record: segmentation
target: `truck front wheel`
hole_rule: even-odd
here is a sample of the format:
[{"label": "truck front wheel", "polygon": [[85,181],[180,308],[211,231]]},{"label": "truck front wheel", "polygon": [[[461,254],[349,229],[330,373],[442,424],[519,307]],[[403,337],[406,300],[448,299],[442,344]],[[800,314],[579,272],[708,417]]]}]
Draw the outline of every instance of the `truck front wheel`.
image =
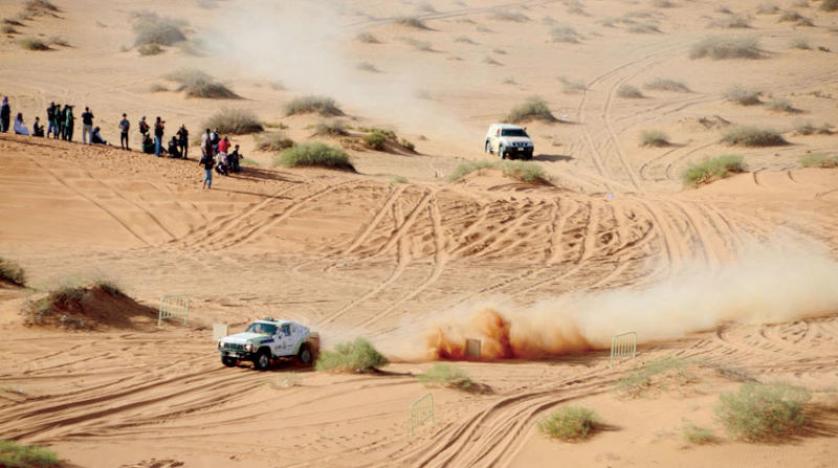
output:
[{"label": "truck front wheel", "polygon": [[254,365],[255,369],[261,371],[265,371],[269,369],[271,363],[271,359],[270,352],[266,349],[261,349],[254,360]]},{"label": "truck front wheel", "polygon": [[222,363],[227,367],[233,367],[237,366],[238,362],[238,360],[234,358],[227,356],[223,356],[221,359]]},{"label": "truck front wheel", "polygon": [[310,347],[307,343],[302,345],[301,346],[297,357],[300,364],[306,366],[310,366],[313,361],[313,355]]}]

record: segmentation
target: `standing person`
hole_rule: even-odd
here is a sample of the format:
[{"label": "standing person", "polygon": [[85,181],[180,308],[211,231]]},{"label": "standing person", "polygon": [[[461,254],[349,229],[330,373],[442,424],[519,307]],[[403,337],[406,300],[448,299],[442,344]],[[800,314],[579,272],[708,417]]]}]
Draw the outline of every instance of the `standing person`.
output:
[{"label": "standing person", "polygon": [[202,136],[201,142],[201,146],[202,156],[207,156],[213,157],[211,149],[211,138],[212,138],[210,129],[206,129],[206,132]]},{"label": "standing person", "polygon": [[33,129],[32,133],[34,137],[38,137],[43,138],[44,136],[44,129],[43,125],[40,122],[40,118],[36,117],[34,122],[33,125]]},{"label": "standing person", "polygon": [[198,164],[203,167],[204,172],[204,176],[203,180],[202,189],[211,189],[212,187],[213,170],[214,164],[214,159],[208,154],[204,154],[200,160]]},{"label": "standing person", "polygon": [[92,134],[93,130],[93,122],[94,116],[89,107],[85,107],[85,111],[81,114],[83,125],[83,144],[87,144],[91,143],[89,140]]},{"label": "standing person", "polygon": [[149,133],[150,129],[145,116],[143,116],[140,121],[138,125],[139,133],[140,131],[141,137],[145,136]]},{"label": "standing person", "polygon": [[30,132],[26,127],[24,122],[22,113],[18,113],[15,120],[14,125],[14,134],[24,136],[30,136]]},{"label": "standing person", "polygon": [[56,121],[56,128],[58,133],[53,135],[53,139],[64,139],[65,128],[65,114],[60,104],[57,104],[55,108],[54,113]]},{"label": "standing person", "polygon": [[8,97],[4,97],[0,106],[0,132],[4,133],[8,132],[10,128],[11,110]]},{"label": "standing person", "polygon": [[127,114],[123,113],[122,115],[122,119],[119,123],[120,135],[120,140],[121,148],[130,151],[129,140],[130,121],[127,118]]},{"label": "standing person", "polygon": [[179,147],[181,155],[184,159],[188,159],[189,133],[185,125],[182,125],[177,133]]},{"label": "standing person", "polygon": [[74,131],[74,124],[75,118],[73,112],[73,106],[66,105],[64,110],[65,114],[65,122],[64,135],[66,141],[72,142]]},{"label": "standing person", "polygon": [[217,154],[218,152],[218,147],[220,140],[220,134],[217,128],[212,132],[211,137],[211,145],[213,154]]},{"label": "standing person", "polygon": [[155,121],[154,130],[155,155],[160,158],[163,148],[163,140],[165,132],[165,122],[158,116]]},{"label": "standing person", "polygon": [[56,110],[56,105],[54,101],[47,107],[47,131],[46,136],[55,135],[57,134],[57,123],[55,118]]}]

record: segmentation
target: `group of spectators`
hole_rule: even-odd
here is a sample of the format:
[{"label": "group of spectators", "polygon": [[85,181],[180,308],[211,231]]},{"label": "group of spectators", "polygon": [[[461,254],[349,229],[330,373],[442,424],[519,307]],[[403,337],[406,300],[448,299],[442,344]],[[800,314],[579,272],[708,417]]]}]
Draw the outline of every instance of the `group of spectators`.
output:
[{"label": "group of spectators", "polygon": [[[52,102],[47,109],[47,127],[46,132],[39,116],[35,117],[31,131],[25,124],[22,113],[18,113],[11,127],[11,109],[8,97],[4,97],[0,106],[0,133],[8,133],[11,129],[17,135],[52,138],[73,142],[75,122],[74,106],[68,104],[62,105]],[[198,163],[204,168],[203,188],[211,189],[213,171],[226,176],[232,173],[241,173],[240,161],[244,158],[237,144],[231,151],[232,144],[227,136],[221,136],[218,130],[207,129],[201,140],[201,158]],[[183,124],[165,145],[165,122],[158,115],[152,127],[143,115],[138,124],[142,152],[160,157],[167,154],[173,158],[188,159],[189,149],[189,131]],[[81,115],[82,123],[82,144],[109,145],[102,136],[100,127],[94,125],[95,115],[87,106]],[[120,134],[120,148],[130,151],[129,138],[131,127],[127,114],[123,114],[118,126]]]}]

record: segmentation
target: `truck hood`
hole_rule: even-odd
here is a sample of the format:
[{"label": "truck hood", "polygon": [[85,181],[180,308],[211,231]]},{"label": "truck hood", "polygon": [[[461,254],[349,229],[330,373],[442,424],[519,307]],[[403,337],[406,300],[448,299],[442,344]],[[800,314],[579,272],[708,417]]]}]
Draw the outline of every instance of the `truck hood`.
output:
[{"label": "truck hood", "polygon": [[270,335],[266,335],[248,332],[244,332],[233,335],[225,336],[221,341],[224,343],[242,344],[246,344],[250,342],[257,342],[266,339],[271,339]]},{"label": "truck hood", "polygon": [[531,139],[526,137],[513,137],[503,136],[505,137],[500,137],[501,141],[502,141],[506,144],[522,144],[520,143],[532,144]]}]

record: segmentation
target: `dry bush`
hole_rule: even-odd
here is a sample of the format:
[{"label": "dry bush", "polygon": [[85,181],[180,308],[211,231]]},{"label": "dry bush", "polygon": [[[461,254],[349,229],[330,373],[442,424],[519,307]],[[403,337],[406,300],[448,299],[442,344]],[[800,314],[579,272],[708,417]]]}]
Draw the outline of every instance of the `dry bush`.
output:
[{"label": "dry bush", "polygon": [[513,123],[521,123],[531,121],[540,121],[550,123],[559,121],[551,112],[548,105],[544,99],[537,96],[532,96],[523,103],[513,108],[507,116],[506,120]]},{"label": "dry bush", "polygon": [[814,134],[829,135],[832,133],[830,124],[824,124],[819,127],[816,126],[810,122],[800,122],[795,125],[795,130],[798,134],[803,135],[812,135]]},{"label": "dry bush", "polygon": [[264,127],[262,123],[252,111],[241,109],[230,109],[224,108],[209,118],[202,126],[204,128],[216,129],[222,134],[242,135],[247,134],[258,133],[264,131]]},{"label": "dry bush", "polygon": [[811,395],[805,389],[781,384],[766,384],[748,383],[741,386],[736,393],[723,393],[716,408],[716,414],[730,435],[738,439],[754,442],[759,441],[778,441],[786,439],[803,428],[807,421],[804,409]]},{"label": "dry bush", "polygon": [[166,51],[160,46],[156,44],[145,44],[138,47],[137,50],[140,56],[153,56],[160,55]]},{"label": "dry bush", "polygon": [[746,168],[743,157],[738,155],[723,155],[697,163],[690,164],[682,175],[682,179],[685,185],[694,187],[729,177],[734,174],[746,172]]},{"label": "dry bush", "polygon": [[362,62],[357,65],[357,70],[373,73],[380,73],[380,70],[374,65],[368,62]]},{"label": "dry bush", "polygon": [[691,92],[688,86],[682,82],[671,79],[659,78],[649,81],[644,84],[644,88],[651,90],[685,93]]},{"label": "dry bush", "polygon": [[749,19],[743,16],[737,15],[731,15],[724,17],[711,20],[708,26],[712,28],[729,29],[747,29],[751,27]]},{"label": "dry bush", "polygon": [[646,363],[640,368],[620,379],[616,383],[615,388],[621,395],[632,398],[643,396],[646,392],[654,388],[663,387],[663,383],[655,382],[663,377],[668,377],[674,375],[680,382],[688,382],[691,377],[687,369],[689,362],[682,358],[663,357]]},{"label": "dry bush", "polygon": [[416,17],[403,17],[396,20],[396,23],[403,26],[419,30],[431,30],[422,20]]},{"label": "dry bush", "polygon": [[15,28],[13,25],[7,24],[3,24],[1,25],[0,26],[0,33],[5,34],[13,35],[19,33]]},{"label": "dry bush", "polygon": [[140,12],[134,14],[134,18],[132,27],[135,34],[135,38],[134,45],[137,47],[149,44],[154,44],[160,46],[171,46],[187,40],[186,35],[183,29],[188,25],[185,21],[166,17],[161,17],[155,13],[151,12]]},{"label": "dry bush", "polygon": [[721,142],[730,145],[753,147],[759,147],[782,146],[788,144],[781,134],[773,130],[754,127],[741,126],[730,129],[722,137]]},{"label": "dry bush", "polygon": [[629,25],[628,32],[638,34],[645,34],[660,33],[661,31],[659,27],[655,23],[638,23]]},{"label": "dry bush", "polygon": [[780,11],[779,7],[772,3],[764,3],[760,5],[756,9],[757,14],[766,15],[779,13]]},{"label": "dry bush", "polygon": [[333,351],[323,351],[320,355],[316,364],[316,370],[321,371],[351,373],[370,373],[387,364],[388,360],[379,352],[375,348],[370,342],[363,338],[357,338],[355,341],[342,343],[338,344]]},{"label": "dry bush", "polygon": [[781,98],[774,98],[767,103],[767,107],[772,111],[789,113],[798,113],[801,111],[794,107],[791,102],[785,99]]},{"label": "dry bush", "polygon": [[623,84],[617,89],[616,93],[618,97],[634,99],[643,98],[644,96],[640,90],[636,87],[628,84]]},{"label": "dry bush", "polygon": [[802,15],[795,11],[787,10],[782,13],[779,18],[777,22],[792,22],[802,26],[813,26],[811,19]]},{"label": "dry bush", "polygon": [[551,42],[558,43],[579,43],[579,35],[575,29],[569,26],[556,26],[551,31]]},{"label": "dry bush", "polygon": [[583,440],[591,436],[600,423],[599,419],[595,412],[587,408],[582,407],[568,406],[555,411],[538,423],[538,427],[541,432],[548,437],[566,441],[578,441]]},{"label": "dry bush", "polygon": [[154,93],[167,92],[170,90],[165,86],[159,83],[155,83],[149,86],[149,92]]},{"label": "dry bush", "polygon": [[399,39],[404,43],[409,45],[413,47],[417,50],[425,52],[434,52],[433,46],[430,42],[408,37],[404,37]]},{"label": "dry bush", "polygon": [[447,363],[436,363],[429,369],[423,373],[418,375],[418,380],[428,386],[437,386],[458,389],[468,391],[475,387],[475,383],[468,375],[465,371],[458,367]]},{"label": "dry bush", "polygon": [[827,169],[838,168],[838,155],[829,156],[825,154],[818,153],[814,154],[809,154],[801,157],[800,162],[803,167],[808,168],[820,168]]},{"label": "dry bush", "polygon": [[522,23],[530,21],[530,18],[526,15],[522,13],[518,12],[504,11],[496,11],[492,16],[493,19],[501,21],[507,21],[511,22]]},{"label": "dry bush", "polygon": [[692,424],[686,424],[682,430],[682,435],[685,441],[694,445],[703,445],[715,443],[718,441],[712,430]]},{"label": "dry bush", "polygon": [[242,99],[226,86],[218,82],[208,74],[200,70],[188,68],[184,68],[168,74],[164,78],[179,84],[178,92],[185,92],[187,97],[196,98],[219,99]]},{"label": "dry bush", "polygon": [[790,42],[790,47],[794,49],[807,50],[811,49],[809,42],[806,38],[802,37],[794,37]]},{"label": "dry bush", "polygon": [[823,0],[821,3],[820,8],[821,10],[830,12],[834,11],[838,11],[838,0]]},{"label": "dry bush", "polygon": [[52,36],[48,39],[48,43],[51,45],[62,47],[71,47],[70,43],[64,38],[59,36]]},{"label": "dry bush", "polygon": [[305,114],[318,114],[322,116],[342,116],[344,113],[337,104],[334,99],[325,96],[309,95],[300,97],[294,99],[285,106],[285,112],[287,116]]},{"label": "dry bush", "polygon": [[479,171],[490,169],[499,170],[505,176],[526,183],[548,185],[551,183],[550,178],[539,165],[531,162],[519,161],[487,161],[483,160],[463,163],[457,166],[448,179],[453,182],[459,181],[469,174]]},{"label": "dry bush", "polygon": [[455,42],[459,43],[463,43],[473,45],[477,45],[477,43],[470,38],[466,36],[458,36],[455,40]]},{"label": "dry bush", "polygon": [[562,91],[567,94],[572,94],[579,93],[583,92],[587,90],[587,85],[582,81],[573,80],[565,77],[558,77],[559,80],[562,85]]},{"label": "dry bush", "polygon": [[490,65],[497,66],[502,66],[503,64],[492,57],[491,56],[487,56],[483,58],[483,63]]},{"label": "dry bush", "polygon": [[641,132],[641,146],[648,147],[666,147],[671,145],[669,138],[664,132],[657,130],[649,130]]},{"label": "dry bush", "polygon": [[711,58],[716,60],[727,59],[757,59],[763,56],[757,39],[748,37],[724,37],[713,36],[704,39],[693,45],[690,51],[690,58],[694,59],[703,58]]},{"label": "dry bush", "polygon": [[346,124],[339,120],[328,120],[330,121],[321,122],[316,125],[313,136],[335,137],[348,136],[349,134]]},{"label": "dry bush", "polygon": [[368,32],[363,32],[356,35],[356,40],[362,43],[369,44],[381,44],[380,40],[375,36]]},{"label": "dry bush", "polygon": [[26,277],[25,270],[21,267],[16,262],[0,257],[0,280],[22,287],[26,287]]},{"label": "dry bush", "polygon": [[19,44],[23,49],[33,51],[47,51],[52,50],[47,43],[42,40],[38,38],[31,37],[27,37],[20,40]]},{"label": "dry bush", "polygon": [[651,6],[657,8],[671,8],[675,6],[675,5],[672,1],[668,0],[652,0],[651,2]]},{"label": "dry bush", "polygon": [[256,147],[259,151],[268,152],[278,152],[293,147],[295,143],[282,132],[273,132],[259,135],[256,141]]},{"label": "dry bush", "polygon": [[26,0],[24,3],[23,10],[24,14],[35,16],[47,14],[53,14],[61,11],[58,7],[48,0]]},{"label": "dry bush", "polygon": [[725,99],[730,102],[745,106],[757,105],[762,104],[760,97],[762,93],[758,90],[748,89],[737,85],[728,89],[725,93]]}]

